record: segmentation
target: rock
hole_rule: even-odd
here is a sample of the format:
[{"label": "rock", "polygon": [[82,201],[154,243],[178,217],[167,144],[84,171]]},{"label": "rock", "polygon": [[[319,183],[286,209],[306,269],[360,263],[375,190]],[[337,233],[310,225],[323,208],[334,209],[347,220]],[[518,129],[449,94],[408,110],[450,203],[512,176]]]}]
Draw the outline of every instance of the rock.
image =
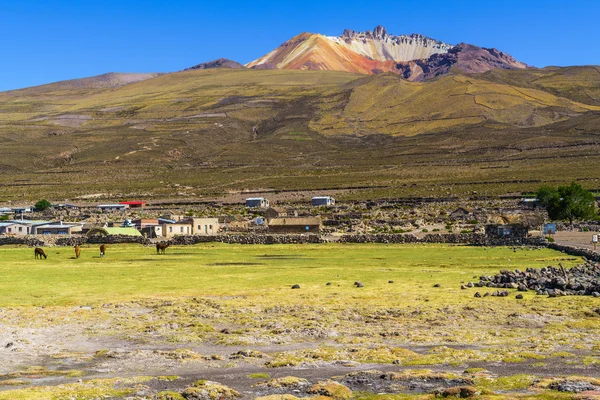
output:
[{"label": "rock", "polygon": [[326,285],[326,286],[330,286],[333,284],[331,282],[327,282]]},{"label": "rock", "polygon": [[517,294],[516,297],[516,299],[523,299],[524,296],[521,294]]},{"label": "rock", "polygon": [[469,398],[477,395],[478,393],[477,389],[471,386],[464,386],[460,387],[452,387],[441,390],[436,391],[433,393],[441,397],[462,398]]},{"label": "rock", "polygon": [[487,292],[482,296],[484,297],[488,297],[491,295],[489,294],[491,293]]},{"label": "rock", "polygon": [[464,285],[461,285],[460,289],[462,290],[466,290],[468,288]]},{"label": "rock", "polygon": [[466,286],[469,288],[473,288],[474,286],[473,282],[468,282]]},{"label": "rock", "polygon": [[290,288],[295,289],[300,289],[300,285],[296,284],[295,284]]},{"label": "rock", "polygon": [[393,280],[389,280],[388,282],[389,284],[393,284],[395,282]]},{"label": "rock", "polygon": [[344,385],[333,381],[327,381],[325,382],[320,382],[314,385],[309,389],[307,391],[308,394],[313,394],[321,396],[325,396],[337,400],[343,400],[348,399],[352,397],[352,392],[349,388]]},{"label": "rock", "polygon": [[600,292],[592,292],[592,293],[591,295],[596,298],[600,297]]},{"label": "rock", "polygon": [[477,291],[474,295],[475,298],[481,298],[481,294],[478,292]]},{"label": "rock", "polygon": [[224,400],[232,400],[240,397],[240,394],[236,391],[226,386],[214,382],[206,381],[198,381],[191,387],[186,388],[182,393],[182,396],[187,400],[211,400],[215,399]]},{"label": "rock", "polygon": [[432,286],[436,288],[438,288],[442,286],[438,283],[437,283]]},{"label": "rock", "polygon": [[562,381],[552,382],[547,388],[554,390],[561,392],[565,392],[578,393],[586,391],[591,391],[600,390],[600,386],[597,386],[585,381],[561,380]]},{"label": "rock", "polygon": [[358,288],[360,288],[364,287],[364,284],[361,282],[355,282],[355,286]]}]

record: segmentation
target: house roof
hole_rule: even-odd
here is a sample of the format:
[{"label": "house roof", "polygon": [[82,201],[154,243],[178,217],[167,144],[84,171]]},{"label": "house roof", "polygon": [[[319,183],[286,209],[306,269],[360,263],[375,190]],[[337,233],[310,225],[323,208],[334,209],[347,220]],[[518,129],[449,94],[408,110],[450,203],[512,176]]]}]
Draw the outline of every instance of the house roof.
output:
[{"label": "house roof", "polygon": [[65,224],[46,224],[48,225],[43,225],[37,226],[37,229],[44,228],[51,229],[68,228],[72,228],[77,226],[79,225]]},{"label": "house roof", "polygon": [[333,199],[333,197],[329,196],[316,196],[312,197],[312,199]]},{"label": "house roof", "polygon": [[30,226],[39,225],[51,224],[52,222],[53,221],[33,220],[10,220],[5,222],[9,222],[24,225]]},{"label": "house roof", "polygon": [[104,208],[113,207],[118,208],[123,207],[128,205],[126,204],[103,204],[96,206],[99,208]]},{"label": "house roof", "polygon": [[10,226],[15,225],[15,223],[9,222],[1,222],[0,225],[0,227],[6,227]]},{"label": "house roof", "polygon": [[135,236],[142,236],[142,234],[136,229],[132,227],[98,227],[90,229],[88,233],[89,236],[96,234],[114,235]]},{"label": "house roof", "polygon": [[253,198],[247,198],[246,201],[251,201],[255,200],[254,201],[258,200],[258,201],[262,200],[266,200],[266,198],[262,197],[257,197]]},{"label": "house roof", "polygon": [[144,201],[123,201],[119,203],[123,205],[144,205],[147,203]]},{"label": "house roof", "polygon": [[304,226],[317,225],[321,225],[321,219],[317,217],[309,217],[305,218],[274,218],[268,221],[268,226]]}]

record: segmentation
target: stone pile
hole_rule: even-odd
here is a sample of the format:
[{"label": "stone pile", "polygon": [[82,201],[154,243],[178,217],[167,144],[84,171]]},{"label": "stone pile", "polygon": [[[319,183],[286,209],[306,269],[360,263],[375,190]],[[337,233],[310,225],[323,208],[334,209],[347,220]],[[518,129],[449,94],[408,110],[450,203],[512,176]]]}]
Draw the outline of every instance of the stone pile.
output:
[{"label": "stone pile", "polygon": [[529,268],[524,271],[517,270],[513,271],[502,270],[499,275],[491,276],[481,276],[479,281],[472,286],[476,287],[482,287],[512,289],[516,289],[522,292],[533,290],[539,295],[548,295],[551,297],[566,295],[591,295],[595,297],[600,297],[600,263],[587,262],[567,270],[561,266],[557,267],[548,267],[539,269]]}]

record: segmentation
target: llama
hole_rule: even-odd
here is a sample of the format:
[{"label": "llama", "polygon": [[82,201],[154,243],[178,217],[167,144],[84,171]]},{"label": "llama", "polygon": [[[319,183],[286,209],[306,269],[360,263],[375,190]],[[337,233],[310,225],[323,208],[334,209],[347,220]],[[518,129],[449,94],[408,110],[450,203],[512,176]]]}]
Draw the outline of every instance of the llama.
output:
[{"label": "llama", "polygon": [[47,255],[42,248],[40,248],[36,247],[34,253],[35,255],[35,259],[41,259],[42,257],[45,259],[47,259]]},{"label": "llama", "polygon": [[79,259],[81,251],[81,249],[79,245],[75,245],[74,247],[75,255],[76,259]]},{"label": "llama", "polygon": [[105,244],[102,244],[100,247],[100,258],[103,258],[105,256],[105,252],[107,247]]},{"label": "llama", "polygon": [[165,254],[165,250],[169,247],[169,244],[165,243],[158,243],[157,242],[156,247],[157,254]]}]

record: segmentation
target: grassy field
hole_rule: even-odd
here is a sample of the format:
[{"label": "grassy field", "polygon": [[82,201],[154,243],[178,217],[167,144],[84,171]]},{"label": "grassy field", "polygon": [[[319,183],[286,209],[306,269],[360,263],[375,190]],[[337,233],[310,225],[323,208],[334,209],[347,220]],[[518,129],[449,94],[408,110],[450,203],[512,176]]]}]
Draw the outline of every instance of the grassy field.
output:
[{"label": "grassy field", "polygon": [[[244,296],[246,303],[278,302],[283,296],[292,303],[329,304],[369,303],[389,306],[410,305],[428,298],[433,306],[463,303],[470,293],[460,293],[457,289],[464,281],[477,281],[479,275],[492,275],[503,269],[548,266],[560,260],[567,266],[579,261],[550,250],[520,250],[516,252],[505,248],[482,249],[477,247],[416,245],[364,245],[240,246],[220,244],[169,248],[166,255],[156,255],[154,248],[135,245],[109,246],[106,258],[100,259],[98,247],[83,247],[81,259],[75,259],[72,248],[48,248],[48,260],[34,260],[33,249],[20,247],[0,248],[0,306],[96,305],[108,301],[130,301],[145,298],[204,296]],[[365,282],[365,287],[358,291],[352,286],[355,281]],[[293,284],[301,284],[301,291],[289,291]],[[436,282],[443,286],[438,291],[431,288]]]},{"label": "grassy field", "polygon": [[[347,373],[364,364],[403,371],[396,379],[466,379],[483,398],[576,399],[573,395],[548,390],[550,384],[564,380],[600,383],[600,330],[596,298],[573,296],[549,299],[529,291],[522,300],[515,298],[516,290],[507,297],[473,298],[475,291],[494,291],[487,288],[460,289],[460,285],[505,269],[539,268],[560,263],[568,268],[582,261],[548,249],[494,248],[442,245],[420,245],[342,244],[249,246],[218,244],[168,248],[166,255],[156,255],[154,248],[135,245],[111,245],[101,260],[97,246],[83,248],[81,259],[74,259],[73,248],[47,248],[48,260],[34,260],[32,247],[0,247],[0,338],[15,338],[17,351],[0,358],[0,399],[126,398],[141,393],[155,393],[146,399],[182,399],[178,397],[160,397],[153,388],[169,388],[179,393],[195,379],[212,379],[246,393],[243,397],[252,399],[251,377],[281,377],[326,369],[320,380]],[[434,395],[417,393],[386,397],[430,399]],[[383,398],[356,391],[351,398]],[[246,349],[243,357],[234,356],[239,349]],[[354,287],[355,280],[364,283],[364,288]],[[316,371],[306,376],[314,382]],[[84,383],[72,383],[80,377]]]}]

